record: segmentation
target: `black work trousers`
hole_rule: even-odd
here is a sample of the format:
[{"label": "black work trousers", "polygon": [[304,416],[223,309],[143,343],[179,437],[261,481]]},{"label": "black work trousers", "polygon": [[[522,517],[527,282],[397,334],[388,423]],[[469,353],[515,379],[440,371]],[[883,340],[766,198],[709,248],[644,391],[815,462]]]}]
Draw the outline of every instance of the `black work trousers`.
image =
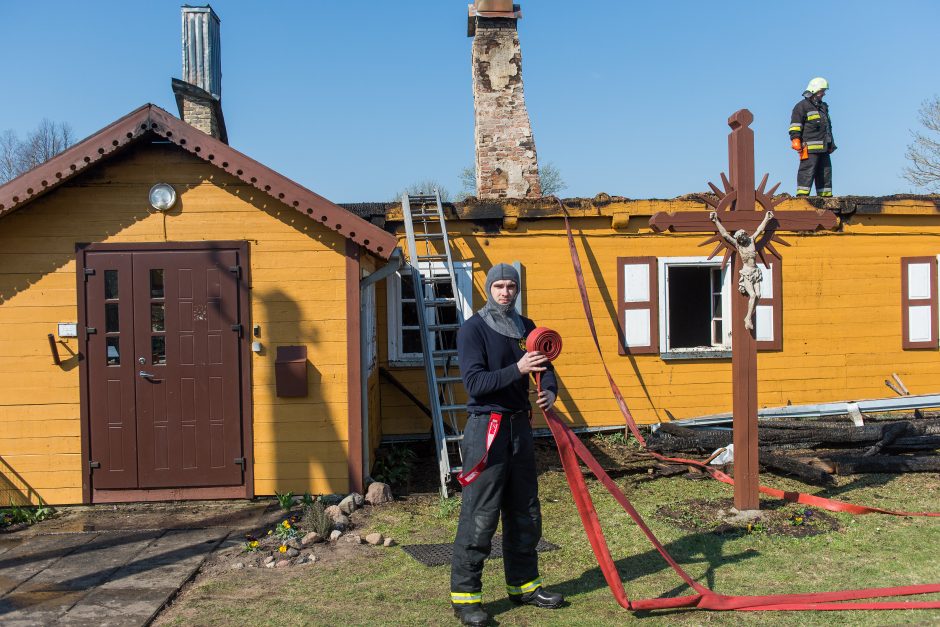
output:
[{"label": "black work trousers", "polygon": [[809,153],[808,158],[800,161],[797,177],[797,195],[809,195],[813,184],[815,184],[817,196],[832,196],[832,171],[830,154],[824,153]]},{"label": "black work trousers", "polygon": [[[461,509],[453,553],[451,583],[451,592],[481,592],[483,565],[491,550],[491,542],[501,515],[503,526],[502,548],[506,583],[509,587],[525,586],[539,578],[536,546],[541,536],[541,515],[538,492],[532,431],[528,412],[503,416],[499,432],[490,448],[487,466],[474,482],[463,489]],[[490,415],[474,414],[469,418],[461,445],[464,468],[473,468],[482,457],[486,447],[486,435]]]}]

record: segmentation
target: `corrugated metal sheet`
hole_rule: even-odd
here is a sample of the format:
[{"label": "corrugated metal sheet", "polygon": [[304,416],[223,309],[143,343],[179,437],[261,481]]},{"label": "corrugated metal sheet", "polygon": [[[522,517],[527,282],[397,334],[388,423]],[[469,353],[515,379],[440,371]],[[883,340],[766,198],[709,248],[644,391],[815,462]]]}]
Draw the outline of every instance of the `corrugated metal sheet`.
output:
[{"label": "corrugated metal sheet", "polygon": [[209,5],[202,7],[182,6],[182,36],[183,80],[205,90],[217,98],[221,98],[221,62],[220,19]]},{"label": "corrugated metal sheet", "polygon": [[[831,416],[848,415],[853,408],[863,413],[906,411],[916,409],[927,409],[940,407],[940,394],[928,394],[887,398],[800,405],[759,409],[758,419],[820,418]],[[731,412],[673,421],[672,424],[689,427],[694,426],[719,426],[731,423],[733,418]],[[659,424],[651,426],[655,432]]]}]

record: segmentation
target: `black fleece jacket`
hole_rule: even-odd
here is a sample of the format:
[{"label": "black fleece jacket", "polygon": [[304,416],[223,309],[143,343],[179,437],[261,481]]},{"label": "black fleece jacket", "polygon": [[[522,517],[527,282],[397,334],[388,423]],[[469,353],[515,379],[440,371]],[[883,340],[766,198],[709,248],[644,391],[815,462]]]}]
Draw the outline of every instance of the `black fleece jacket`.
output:
[{"label": "black fleece jacket", "polygon": [[[495,412],[510,413],[529,410],[531,406],[528,393],[530,375],[522,375],[516,365],[525,353],[524,340],[516,340],[502,335],[491,329],[476,312],[459,329],[457,337],[458,360],[462,379],[469,396],[468,413],[487,413]],[[550,391],[557,396],[557,380],[550,362],[541,377],[542,388]],[[535,327],[534,321],[522,316],[526,337]]]}]

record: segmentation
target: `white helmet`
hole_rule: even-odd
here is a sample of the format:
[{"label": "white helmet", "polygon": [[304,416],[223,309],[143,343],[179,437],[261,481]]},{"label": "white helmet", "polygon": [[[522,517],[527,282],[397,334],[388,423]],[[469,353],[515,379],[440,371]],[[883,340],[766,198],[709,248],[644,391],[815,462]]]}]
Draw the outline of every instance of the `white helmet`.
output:
[{"label": "white helmet", "polygon": [[829,89],[828,81],[824,78],[820,77],[816,77],[811,80],[808,85],[805,91],[811,93],[809,94],[814,94],[820,91],[820,90]]}]

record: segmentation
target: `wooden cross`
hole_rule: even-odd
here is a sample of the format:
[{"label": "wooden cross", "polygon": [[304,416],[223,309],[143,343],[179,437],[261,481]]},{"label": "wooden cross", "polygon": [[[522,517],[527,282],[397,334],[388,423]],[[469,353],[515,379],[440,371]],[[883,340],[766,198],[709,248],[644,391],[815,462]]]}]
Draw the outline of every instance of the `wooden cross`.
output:
[{"label": "wooden cross", "polygon": [[[732,333],[733,434],[734,451],[735,507],[741,511],[759,509],[757,414],[757,345],[754,331],[745,328],[748,297],[738,292],[737,287],[743,262],[735,249],[717,233],[700,244],[718,243],[708,259],[724,248],[723,269],[730,260],[733,264],[731,325]],[[730,181],[722,172],[723,190],[708,182],[717,199],[705,198],[705,202],[713,207],[724,227],[731,233],[741,228],[750,234],[761,224],[765,214],[757,209],[758,204],[767,212],[786,198],[774,199],[773,195],[779,183],[766,192],[767,174],[755,190],[754,133],[749,127],[754,117],[746,108],[733,114],[728,120],[731,131],[728,141],[729,151]],[[768,267],[763,251],[782,259],[772,242],[790,246],[775,233],[782,230],[795,232],[834,228],[839,220],[831,211],[789,211],[775,212],[762,237],[754,243],[761,261]],[[659,212],[650,219],[650,227],[657,232],[714,232],[715,228],[707,212],[685,212],[673,214]]]}]

